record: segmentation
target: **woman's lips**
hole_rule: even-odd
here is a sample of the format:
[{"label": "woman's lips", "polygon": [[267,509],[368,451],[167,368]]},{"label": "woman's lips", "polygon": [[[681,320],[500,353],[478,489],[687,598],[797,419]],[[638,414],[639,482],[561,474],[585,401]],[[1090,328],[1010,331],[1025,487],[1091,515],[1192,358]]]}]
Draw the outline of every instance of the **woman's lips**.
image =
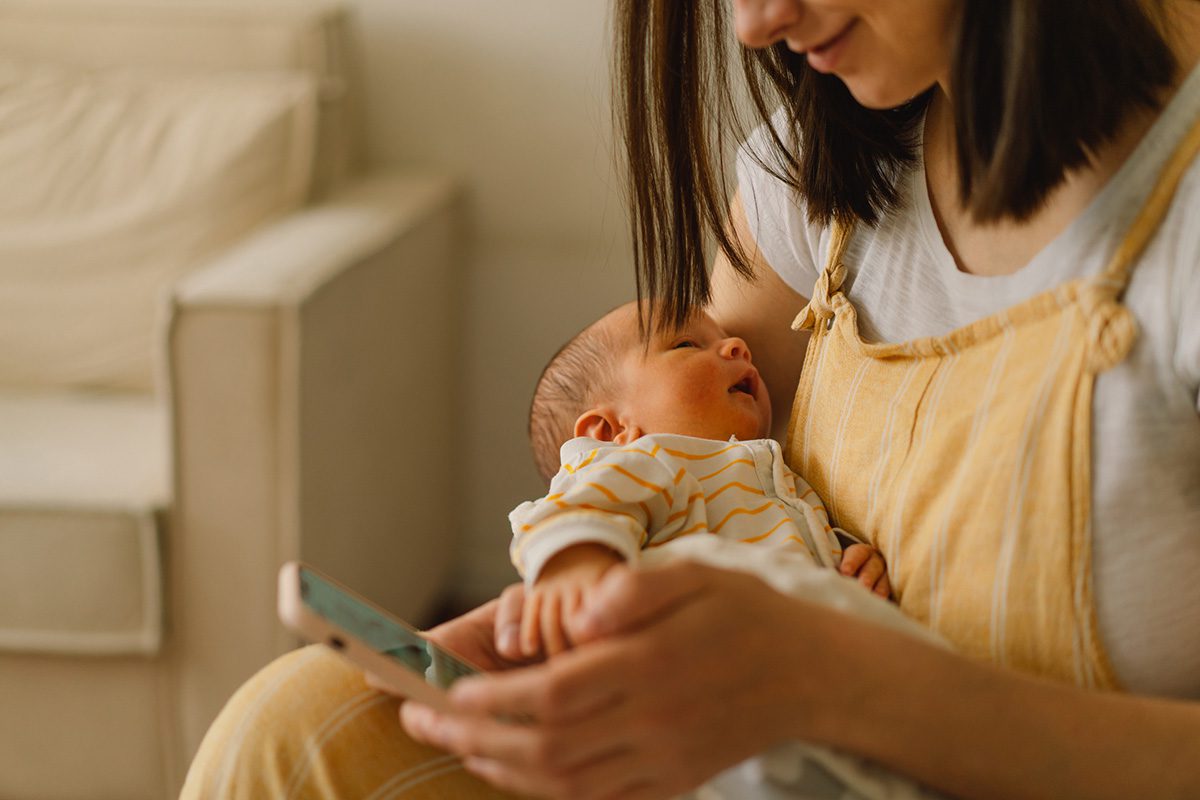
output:
[{"label": "woman's lips", "polygon": [[844,48],[848,35],[856,25],[857,20],[852,20],[836,35],[817,46],[809,48],[806,52],[807,63],[818,72],[827,73],[834,71],[838,59]]}]

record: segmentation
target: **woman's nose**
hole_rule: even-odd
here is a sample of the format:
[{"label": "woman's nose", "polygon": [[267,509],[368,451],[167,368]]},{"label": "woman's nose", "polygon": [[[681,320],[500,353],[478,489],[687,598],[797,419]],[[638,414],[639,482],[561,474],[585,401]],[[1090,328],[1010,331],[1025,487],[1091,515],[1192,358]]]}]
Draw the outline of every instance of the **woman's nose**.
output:
[{"label": "woman's nose", "polygon": [[742,359],[747,361],[751,361],[751,353],[748,346],[745,341],[738,337],[729,337],[722,341],[720,352],[724,358],[733,359]]},{"label": "woman's nose", "polygon": [[734,0],[734,24],[737,37],[742,44],[752,48],[765,48],[782,39],[785,30],[799,21],[803,11],[803,0]]}]

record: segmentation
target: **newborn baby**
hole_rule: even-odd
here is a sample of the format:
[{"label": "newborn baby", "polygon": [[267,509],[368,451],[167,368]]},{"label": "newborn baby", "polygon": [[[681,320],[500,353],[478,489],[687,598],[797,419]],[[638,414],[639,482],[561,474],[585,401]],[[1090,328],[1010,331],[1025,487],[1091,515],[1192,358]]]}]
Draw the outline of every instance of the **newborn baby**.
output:
[{"label": "newborn baby", "polygon": [[640,337],[636,302],[614,309],[575,337],[554,356],[538,382],[531,410],[530,431],[539,471],[551,483],[548,496],[522,504],[509,515],[513,527],[512,560],[528,585],[520,640],[526,656],[557,653],[571,645],[564,621],[581,606],[585,591],[616,563],[638,561],[642,552],[695,536],[714,536],[752,546],[803,554],[808,560],[855,578],[884,598],[890,593],[885,564],[876,549],[831,526],[822,503],[808,484],[785,465],[779,444],[769,438],[772,405],[744,340],[727,335],[706,313],[696,312],[681,326],[659,331],[651,319],[649,338]]}]

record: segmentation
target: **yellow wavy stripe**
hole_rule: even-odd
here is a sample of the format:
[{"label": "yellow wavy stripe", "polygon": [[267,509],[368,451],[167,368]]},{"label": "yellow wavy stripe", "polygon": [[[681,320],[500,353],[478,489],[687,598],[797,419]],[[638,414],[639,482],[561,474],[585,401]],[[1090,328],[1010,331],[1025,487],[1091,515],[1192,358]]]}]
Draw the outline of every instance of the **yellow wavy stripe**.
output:
[{"label": "yellow wavy stripe", "polygon": [[563,493],[555,493],[548,495],[545,499],[546,502],[552,502],[563,497]]},{"label": "yellow wavy stripe", "polygon": [[639,485],[652,490],[662,495],[667,503],[671,505],[671,495],[667,488],[658,485],[647,481],[641,478],[617,464],[600,464],[599,467],[606,467],[616,471]]},{"label": "yellow wavy stripe", "polygon": [[700,522],[690,528],[678,532],[670,536],[654,542],[647,546],[647,549],[658,546],[682,537],[703,531],[706,527],[706,522]]},{"label": "yellow wavy stripe", "polygon": [[664,447],[664,451],[674,456],[691,460],[705,460],[725,453],[742,445],[739,442],[728,446],[718,451],[711,453],[698,455],[674,450]]},{"label": "yellow wavy stripe", "polygon": [[[785,518],[763,534],[748,538],[741,539],[740,541],[746,543],[757,543],[771,536],[779,528],[788,522],[789,520]],[[795,539],[795,536],[791,536],[790,539]]]},{"label": "yellow wavy stripe", "polygon": [[806,498],[810,495],[815,494],[815,490],[810,488],[801,495],[797,498],[802,500]]},{"label": "yellow wavy stripe", "polygon": [[746,464],[754,467],[754,462],[749,459],[737,459],[730,462],[726,465],[712,473],[698,478],[699,481],[704,481],[714,477],[724,471],[738,464]]},{"label": "yellow wavy stripe", "polygon": [[577,471],[585,467],[593,461],[598,452],[598,448],[592,450],[584,461],[574,468],[569,464],[562,464],[561,468],[565,470],[570,474],[573,474]]},{"label": "yellow wavy stripe", "polygon": [[716,497],[728,489],[733,488],[739,488],[752,494],[760,496],[766,496],[762,490],[749,486],[737,481],[732,481],[716,490],[705,497],[706,502],[710,502]]},{"label": "yellow wavy stripe", "polygon": [[644,502],[639,502],[638,506],[643,512],[646,516],[647,522],[651,517],[651,512],[648,505]]},{"label": "yellow wavy stripe", "polygon": [[[516,542],[512,555],[513,565],[518,565],[523,558],[524,551],[532,537],[532,532],[560,521],[560,517],[556,515],[530,525],[522,525],[522,535]],[[598,508],[584,504],[572,506],[557,500],[554,505],[566,510],[586,510],[608,516],[614,513],[627,517],[634,523],[640,534],[640,542],[639,547],[644,546],[645,542],[648,537],[644,524],[632,515]]]},{"label": "yellow wavy stripe", "polygon": [[631,446],[619,449],[618,452],[631,452],[646,455],[651,457],[655,457],[661,448],[661,445],[656,444],[652,450],[647,451],[640,448],[636,448]]},{"label": "yellow wavy stripe", "polygon": [[733,517],[737,515],[756,515],[774,506],[770,501],[757,508],[752,510],[744,507],[740,507],[729,512],[717,525],[712,528],[712,532],[716,533]]},{"label": "yellow wavy stripe", "polygon": [[673,480],[673,485],[678,485],[679,483],[686,474],[686,468],[680,468],[679,472],[676,475]]},{"label": "yellow wavy stripe", "polygon": [[601,484],[590,482],[584,485],[596,490],[608,498],[609,501],[615,504],[619,504],[621,501],[614,492]]},{"label": "yellow wavy stripe", "polygon": [[640,520],[634,515],[630,513],[616,510],[598,507],[587,503],[579,503],[569,504],[562,501],[555,501],[555,505],[561,509],[565,510],[578,509],[597,511],[614,514],[627,517],[637,523],[639,527],[644,527],[644,521]]}]

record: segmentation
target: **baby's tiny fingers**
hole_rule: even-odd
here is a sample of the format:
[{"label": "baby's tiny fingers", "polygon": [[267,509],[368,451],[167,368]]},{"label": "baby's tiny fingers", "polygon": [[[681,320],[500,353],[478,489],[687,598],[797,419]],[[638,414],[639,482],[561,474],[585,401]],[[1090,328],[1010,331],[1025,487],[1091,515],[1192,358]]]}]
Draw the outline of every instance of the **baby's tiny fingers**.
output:
[{"label": "baby's tiny fingers", "polygon": [[862,565],[870,558],[874,551],[865,545],[855,544],[847,548],[843,553],[841,562],[839,566],[839,571],[844,575],[853,575],[857,573]]},{"label": "baby's tiny fingers", "polygon": [[876,556],[869,559],[858,572],[859,583],[872,590],[879,577],[886,572],[883,559]]},{"label": "baby's tiny fingers", "polygon": [[495,623],[495,646],[501,656],[510,660],[518,660],[521,656],[520,638],[525,596],[523,584],[514,584],[507,587],[500,596]]},{"label": "baby's tiny fingers", "polygon": [[542,640],[547,656],[553,656],[565,650],[566,644],[563,633],[563,627],[561,611],[561,597],[556,593],[546,598],[542,609]]},{"label": "baby's tiny fingers", "polygon": [[526,593],[525,603],[521,623],[521,654],[527,658],[532,658],[538,655],[541,646],[540,635],[540,610],[542,597],[540,592]]}]

